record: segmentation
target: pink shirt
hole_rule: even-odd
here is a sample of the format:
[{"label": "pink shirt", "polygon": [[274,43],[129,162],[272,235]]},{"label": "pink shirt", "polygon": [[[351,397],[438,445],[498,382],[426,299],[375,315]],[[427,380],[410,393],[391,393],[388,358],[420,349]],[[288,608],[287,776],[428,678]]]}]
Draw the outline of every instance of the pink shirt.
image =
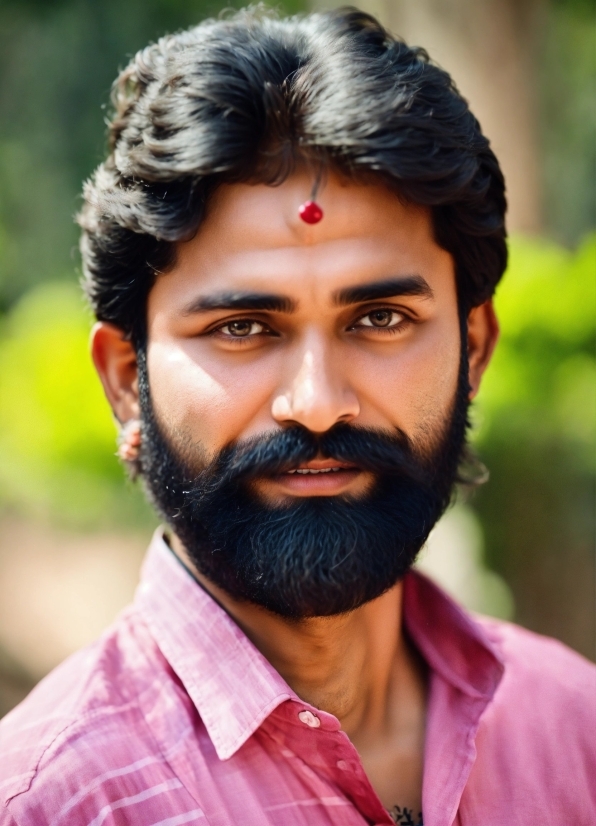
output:
[{"label": "pink shirt", "polygon": [[[187,824],[218,826],[355,826],[392,823],[363,771],[358,755],[336,718],[301,701],[237,626],[183,568],[158,535],[149,550],[135,602],[99,641],[70,658],[51,674],[0,725],[0,826],[176,826]],[[404,617],[407,629],[429,667],[430,677],[423,791],[424,826],[547,826],[596,824],[596,668],[564,646],[505,623],[470,617],[421,574],[411,573],[405,578]]]}]

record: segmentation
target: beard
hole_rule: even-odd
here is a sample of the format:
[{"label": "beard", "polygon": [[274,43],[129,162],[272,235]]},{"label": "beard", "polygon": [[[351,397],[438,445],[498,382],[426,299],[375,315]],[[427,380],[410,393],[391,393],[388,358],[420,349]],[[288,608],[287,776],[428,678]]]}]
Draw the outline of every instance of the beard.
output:
[{"label": "beard", "polygon": [[[467,359],[462,352],[458,385],[451,411],[430,439],[434,447],[420,450],[402,430],[384,431],[339,423],[323,434],[316,434],[299,425],[228,445],[208,462],[201,445],[187,443],[176,450],[156,418],[151,399],[145,353],[141,349],[138,354],[142,434],[140,470],[150,500],[183,544],[189,556],[201,574],[236,600],[248,601],[290,620],[346,613],[382,595],[405,575],[450,501],[466,446],[468,398]],[[343,496],[311,497],[274,505],[257,496],[250,482],[284,473],[317,457],[332,458],[372,473],[374,481],[367,493],[357,497]]]}]

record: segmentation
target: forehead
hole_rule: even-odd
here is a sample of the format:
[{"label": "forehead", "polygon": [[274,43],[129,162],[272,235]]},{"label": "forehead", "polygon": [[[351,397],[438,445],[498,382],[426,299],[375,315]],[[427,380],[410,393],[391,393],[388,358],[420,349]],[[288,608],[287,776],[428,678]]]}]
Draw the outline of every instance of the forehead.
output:
[{"label": "forehead", "polygon": [[387,276],[420,274],[431,283],[446,278],[453,288],[453,268],[451,256],[434,241],[430,209],[402,202],[396,194],[380,183],[356,183],[331,172],[320,187],[316,200],[324,211],[324,218],[316,225],[305,224],[299,217],[298,207],[310,197],[314,177],[302,172],[291,177],[279,186],[239,184],[223,185],[214,193],[205,218],[196,236],[178,246],[176,263],[170,272],[158,279],[157,291],[177,292],[181,301],[192,297],[193,291],[207,292],[224,288],[278,291],[298,298],[306,291],[320,300],[348,285]]}]

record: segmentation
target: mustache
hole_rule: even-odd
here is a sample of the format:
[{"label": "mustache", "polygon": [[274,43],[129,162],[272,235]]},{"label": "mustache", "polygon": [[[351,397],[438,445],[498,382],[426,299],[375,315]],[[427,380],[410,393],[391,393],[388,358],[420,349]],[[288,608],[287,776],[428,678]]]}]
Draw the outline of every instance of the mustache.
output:
[{"label": "mustache", "polygon": [[299,425],[233,444],[223,449],[207,467],[199,473],[193,485],[193,493],[214,493],[219,489],[232,484],[238,484],[260,477],[278,475],[294,469],[299,465],[320,457],[352,464],[362,470],[380,474],[386,477],[401,477],[419,484],[430,481],[420,458],[416,456],[408,437],[400,429],[393,432],[353,426],[339,423],[323,434],[316,434]]}]

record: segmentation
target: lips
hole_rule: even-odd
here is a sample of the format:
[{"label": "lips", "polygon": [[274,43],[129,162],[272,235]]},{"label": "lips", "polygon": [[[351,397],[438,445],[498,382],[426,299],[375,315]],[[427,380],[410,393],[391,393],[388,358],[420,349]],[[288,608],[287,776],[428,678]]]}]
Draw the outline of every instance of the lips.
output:
[{"label": "lips", "polygon": [[[361,476],[362,468],[352,463],[334,459],[315,458],[309,461],[299,462],[295,465],[270,476],[268,480],[278,487],[276,491],[294,497],[332,496],[344,494],[349,491],[354,484],[356,479]],[[267,485],[268,481],[266,477],[262,477],[262,483]]]}]

